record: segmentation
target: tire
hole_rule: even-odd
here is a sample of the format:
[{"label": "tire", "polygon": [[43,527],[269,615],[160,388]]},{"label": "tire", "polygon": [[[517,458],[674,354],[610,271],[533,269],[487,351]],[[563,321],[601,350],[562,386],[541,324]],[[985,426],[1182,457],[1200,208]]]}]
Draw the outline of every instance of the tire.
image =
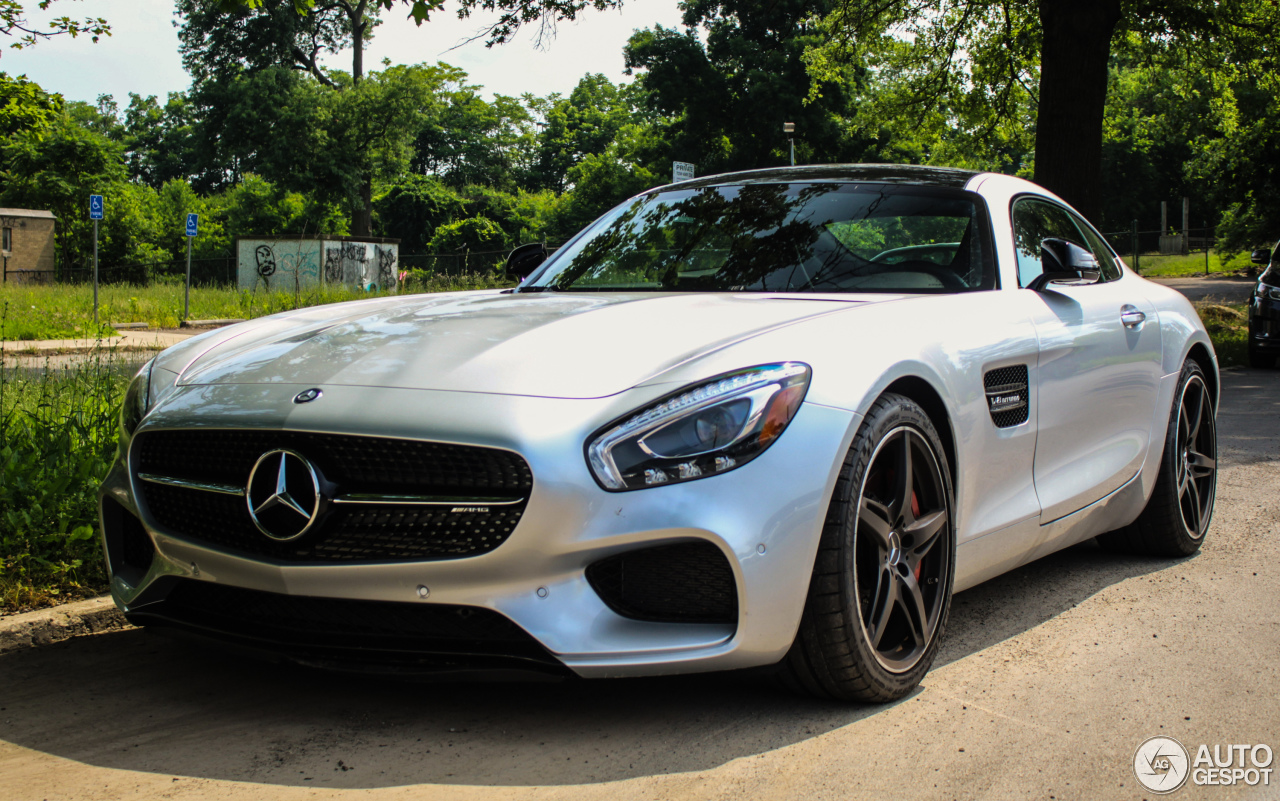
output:
[{"label": "tire", "polygon": [[920,406],[906,397],[888,393],[876,401],[861,424],[843,464],[824,525],[807,598],[796,639],[778,669],[782,684],[820,696],[839,700],[883,703],[903,698],[915,688],[932,665],[950,607],[955,566],[953,495],[945,453],[933,424]]},{"label": "tire", "polygon": [[1176,392],[1154,490],[1143,511],[1131,525],[1098,537],[1100,544],[1113,551],[1143,555],[1170,557],[1186,557],[1200,549],[1211,521],[1216,493],[1216,430],[1212,397],[1203,371],[1195,361],[1188,359],[1183,366]]}]

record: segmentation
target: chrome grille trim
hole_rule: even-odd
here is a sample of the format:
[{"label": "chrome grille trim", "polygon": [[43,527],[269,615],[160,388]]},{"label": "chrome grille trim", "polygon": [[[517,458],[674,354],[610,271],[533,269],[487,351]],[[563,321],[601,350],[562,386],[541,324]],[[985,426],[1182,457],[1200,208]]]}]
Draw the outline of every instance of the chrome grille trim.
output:
[{"label": "chrome grille trim", "polygon": [[140,472],[136,476],[141,480],[151,483],[236,496],[243,497],[245,493],[245,487],[238,487],[233,485],[164,476]]}]

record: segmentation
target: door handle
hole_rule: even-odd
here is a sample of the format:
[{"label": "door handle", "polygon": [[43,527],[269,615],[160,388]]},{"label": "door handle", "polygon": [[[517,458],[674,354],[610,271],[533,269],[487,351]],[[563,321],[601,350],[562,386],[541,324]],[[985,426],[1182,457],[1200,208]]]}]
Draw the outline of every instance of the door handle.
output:
[{"label": "door handle", "polygon": [[1126,304],[1121,307],[1120,319],[1123,325],[1129,328],[1136,328],[1142,324],[1146,318],[1145,314],[1134,306],[1130,304]]}]

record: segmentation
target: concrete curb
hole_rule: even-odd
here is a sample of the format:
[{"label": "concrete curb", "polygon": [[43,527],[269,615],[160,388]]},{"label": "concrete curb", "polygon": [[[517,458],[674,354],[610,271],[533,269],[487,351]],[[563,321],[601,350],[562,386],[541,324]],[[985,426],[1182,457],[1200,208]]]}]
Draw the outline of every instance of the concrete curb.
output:
[{"label": "concrete curb", "polygon": [[131,627],[116,607],[108,595],[58,606],[0,618],[0,655],[15,651],[51,644],[78,636]]}]

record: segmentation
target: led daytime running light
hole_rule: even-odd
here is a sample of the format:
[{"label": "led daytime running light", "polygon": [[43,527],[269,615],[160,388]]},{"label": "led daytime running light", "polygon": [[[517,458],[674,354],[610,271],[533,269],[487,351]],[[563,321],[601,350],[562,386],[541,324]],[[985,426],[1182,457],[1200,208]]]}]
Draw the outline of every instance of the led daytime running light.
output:
[{"label": "led daytime running light", "polygon": [[648,409],[625,422],[611,433],[623,435],[645,428],[654,421],[672,416],[677,413],[740,391],[772,383],[804,373],[808,368],[801,364],[787,364],[757,369],[735,375],[684,393]]},{"label": "led daytime running light", "polygon": [[[606,489],[619,491],[666,483],[690,480],[731,470],[749,461],[766,449],[787,425],[797,409],[809,382],[810,368],[801,362],[788,362],[746,369],[689,389],[646,408],[593,438],[586,447],[589,469]],[[676,426],[716,408],[739,403],[748,403],[738,424],[744,427],[720,448],[680,453],[679,438],[660,447],[650,437],[662,437]],[[676,450],[665,450],[673,444]],[[778,410],[786,409],[779,418]]]}]

